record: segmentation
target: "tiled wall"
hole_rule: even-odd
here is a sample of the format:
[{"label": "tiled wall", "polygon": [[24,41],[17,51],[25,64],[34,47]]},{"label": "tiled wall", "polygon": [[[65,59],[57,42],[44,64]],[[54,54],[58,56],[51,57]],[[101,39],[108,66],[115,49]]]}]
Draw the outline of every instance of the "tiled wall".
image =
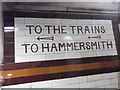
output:
[{"label": "tiled wall", "polygon": [[[68,60],[64,59],[63,61],[59,60],[46,61],[42,61],[42,60],[38,62],[29,63],[30,59],[34,60],[30,56],[32,55],[28,55],[28,59],[23,60],[23,62],[28,61],[29,62],[25,63],[15,64],[14,61],[15,56],[14,51],[14,42],[15,44],[14,37],[15,39],[14,34],[15,32],[11,31],[13,32],[5,32],[5,54],[4,63],[6,63],[1,70],[4,74],[4,78],[3,83],[4,87],[2,88],[101,88],[118,88],[118,72],[114,72],[119,70],[118,69],[118,57],[116,51],[117,50],[113,50],[116,52],[106,52],[110,55],[117,55],[115,56],[105,56],[104,57],[105,53],[102,53],[98,54],[102,57],[95,57],[91,58],[92,55],[90,53],[90,57],[86,58],[83,58],[79,57],[79,59],[72,59]],[[116,37],[116,41],[118,37],[117,28],[117,23],[116,23],[118,19],[114,15],[109,17],[109,14],[105,15],[83,15],[77,14],[61,13],[57,13],[59,14],[44,12],[46,13],[37,13],[19,12],[15,12],[11,13],[11,11],[5,13],[5,23],[6,26],[10,25],[14,26],[14,18],[17,17],[29,17],[29,16],[33,18],[60,18],[65,19],[69,18],[78,19],[86,19],[99,20],[97,19],[105,20],[109,20],[113,21],[113,28],[114,34]],[[27,37],[28,41],[33,39],[31,37]],[[35,56],[34,59],[35,61],[39,58]],[[52,54],[46,54],[51,58]],[[76,54],[72,54],[68,56],[74,55],[72,57],[76,56]],[[74,66],[70,69],[69,66]],[[30,20],[27,20],[30,22],[27,22],[31,24]],[[11,75],[10,77],[9,74],[10,76],[9,72],[10,70]],[[23,39],[19,39],[21,40],[24,41],[24,37]],[[73,70],[75,72],[70,72],[71,69],[71,71]],[[84,54],[84,57],[86,57],[86,54]],[[66,70],[65,67],[69,67]],[[23,33],[19,33],[17,34],[21,34]],[[28,72],[24,71],[28,70]],[[110,36],[108,39],[111,38]],[[114,40],[114,39],[113,37],[112,40]],[[44,69],[45,67],[45,70],[41,70]],[[54,72],[51,74],[49,73]],[[34,74],[35,72],[35,75],[31,75]],[[79,66],[79,67],[76,66],[80,65]],[[20,69],[21,73],[19,71]],[[53,56],[52,59],[54,58]],[[81,71],[76,71],[79,70]],[[112,72],[114,73],[109,73]],[[92,75],[95,74],[97,75]],[[86,76],[89,75],[91,76]],[[6,86],[9,85],[11,86]]]},{"label": "tiled wall", "polygon": [[118,88],[118,87],[120,84],[120,82],[118,82],[118,79],[120,79],[120,76],[118,75],[120,72],[114,72],[110,73],[106,73],[93,75],[87,76],[81,76],[70,78],[60,79],[54,80],[44,81],[38,82],[34,82],[30,83],[22,84],[7,86],[1,87],[4,88]]},{"label": "tiled wall", "polygon": [[[15,18],[15,37],[14,35],[15,41],[15,61],[16,63],[23,62],[39,61],[54,60],[62,59],[77,58],[96,57],[104,56],[108,56],[117,55],[115,39],[114,40],[114,35],[113,31],[112,22],[111,20],[106,20],[84,19],[85,20],[79,19],[65,19],[47,18]],[[86,43],[92,43],[90,42],[96,43],[100,43],[98,46],[98,44],[92,48],[92,44],[88,44],[91,45],[90,48],[90,49],[85,48],[84,50],[81,43],[81,48],[79,45],[80,42],[84,43],[84,47],[87,47]],[[45,39],[37,40],[38,36],[40,38],[50,37],[54,37],[54,40],[47,40]],[[67,43],[69,43],[69,45],[72,43],[74,47],[72,51],[71,46],[68,46],[69,50],[67,50]],[[40,32],[40,34],[39,34],[35,32],[35,28],[38,24],[42,29],[41,28],[40,30],[38,26],[36,32]],[[31,44],[27,46],[27,52],[25,52],[25,46],[21,46],[24,44]],[[58,26],[64,26],[64,33],[62,33],[62,28],[58,29]],[[48,27],[45,27],[46,25],[49,26],[48,25],[52,26],[49,31],[51,33],[48,33]],[[112,49],[110,44],[108,49],[107,45],[108,42],[109,43],[109,45],[112,41],[112,47],[113,47]],[[51,48],[54,42],[55,44],[56,50],[55,48],[51,49]],[[59,45],[58,43],[62,44],[61,45],[65,44],[64,46],[60,47],[60,51],[59,49]],[[33,25],[35,26],[30,28],[32,29],[30,30],[28,26]],[[99,36],[102,38],[91,38],[96,36],[99,37]],[[99,26],[99,31],[96,31],[95,27],[97,27],[97,30]],[[43,47],[47,47],[49,48],[49,52],[46,48],[44,49]],[[73,31],[71,27],[71,26],[75,26]],[[104,44],[104,48],[103,49],[103,44],[100,42],[105,42]],[[103,29],[100,28],[103,27],[104,27],[104,32],[103,34]],[[96,49],[99,45],[100,47],[100,49]],[[38,52],[33,53],[32,51],[33,50]],[[78,26],[80,26],[79,29],[77,29],[77,25]],[[86,26],[89,29],[87,30],[86,31]],[[38,51],[36,48],[36,44],[38,48]],[[35,43],[34,47],[31,46]],[[81,31],[80,28],[80,27],[82,27]],[[49,47],[46,45],[49,44]],[[78,31],[76,30],[79,30],[79,33]],[[54,28],[52,27],[55,26]]]}]

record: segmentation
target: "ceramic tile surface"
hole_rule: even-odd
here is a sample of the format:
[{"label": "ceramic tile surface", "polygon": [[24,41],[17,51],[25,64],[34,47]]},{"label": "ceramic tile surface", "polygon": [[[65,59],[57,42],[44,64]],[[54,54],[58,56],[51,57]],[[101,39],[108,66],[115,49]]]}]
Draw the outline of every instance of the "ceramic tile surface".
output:
[{"label": "ceramic tile surface", "polygon": [[64,19],[46,18],[15,18],[15,63],[24,62],[40,61],[53,60],[65,59],[74,58],[82,58],[91,57],[108,56],[117,55],[116,46],[114,35],[113,31],[112,22],[111,20],[97,20],[83,19],[85,20],[79,19]]}]

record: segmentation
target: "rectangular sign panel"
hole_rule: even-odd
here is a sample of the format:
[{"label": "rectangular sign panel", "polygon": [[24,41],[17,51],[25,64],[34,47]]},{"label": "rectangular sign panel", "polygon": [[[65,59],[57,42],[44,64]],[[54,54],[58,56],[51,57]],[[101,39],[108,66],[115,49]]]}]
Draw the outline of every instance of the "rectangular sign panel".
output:
[{"label": "rectangular sign panel", "polygon": [[103,20],[77,19],[64,19],[46,18],[15,18],[15,63],[24,62],[42,61],[53,60],[79,58],[95,57],[106,56],[117,55],[116,45],[113,30],[112,25],[112,21],[110,20]]}]

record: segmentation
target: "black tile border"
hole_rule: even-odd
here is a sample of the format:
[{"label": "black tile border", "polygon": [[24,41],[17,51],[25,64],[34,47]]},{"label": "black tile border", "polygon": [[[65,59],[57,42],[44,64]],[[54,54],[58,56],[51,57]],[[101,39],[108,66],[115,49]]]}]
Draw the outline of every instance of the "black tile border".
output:
[{"label": "black tile border", "polygon": [[108,68],[94,69],[89,70],[77,71],[70,72],[60,73],[52,74],[38,75],[33,76],[23,77],[14,78],[4,79],[2,83],[2,86],[12,85],[19,84],[28,83],[40,81],[52,80],[59,79],[70,78],[80,76],[85,76],[99,74],[115,72],[120,71],[120,68],[118,67],[110,67],[112,68]]},{"label": "black tile border", "polygon": [[21,63],[17,63],[5,64],[0,66],[0,71],[13,70],[23,69],[34,68],[45,67],[58,66],[71,65],[80,64],[93,63],[98,62],[102,62],[107,61],[105,62],[110,61],[118,61],[118,57],[116,56],[105,56],[107,57],[102,57],[88,58],[83,58],[69,59],[58,60],[54,60],[50,61],[52,60],[44,61],[30,62]]}]

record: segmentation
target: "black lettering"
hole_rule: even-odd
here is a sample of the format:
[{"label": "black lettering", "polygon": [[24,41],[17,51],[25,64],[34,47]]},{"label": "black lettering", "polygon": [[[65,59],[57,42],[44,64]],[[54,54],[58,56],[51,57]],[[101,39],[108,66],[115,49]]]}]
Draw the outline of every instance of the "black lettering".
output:
[{"label": "black lettering", "polygon": [[31,45],[29,44],[23,44],[20,46],[25,46],[25,53],[27,53],[27,46]]},{"label": "black lettering", "polygon": [[59,51],[61,51],[61,48],[64,48],[64,52],[65,50],[66,52],[65,43],[60,44],[62,43],[58,43]]},{"label": "black lettering", "polygon": [[52,52],[54,48],[57,52],[58,51],[55,43],[52,43],[51,52]]},{"label": "black lettering", "polygon": [[91,49],[94,49],[95,46],[97,50],[97,42],[91,42]]},{"label": "black lettering", "polygon": [[92,33],[94,33],[94,29],[92,25],[91,28]]},{"label": "black lettering", "polygon": [[91,47],[90,46],[90,42],[86,42],[86,48],[88,51]]},{"label": "black lettering", "polygon": [[100,30],[99,26],[94,26],[95,33],[100,33]]},{"label": "black lettering", "polygon": [[88,33],[86,32],[90,33],[89,28],[88,26],[85,26],[85,33]]},{"label": "black lettering", "polygon": [[65,32],[65,27],[67,26],[61,26],[61,30],[62,34],[67,34],[67,32]]},{"label": "black lettering", "polygon": [[76,50],[80,50],[76,47],[79,47],[77,46],[78,42],[75,42],[74,45],[74,49]]},{"label": "black lettering", "polygon": [[98,49],[100,49],[100,42],[98,42]]},{"label": "black lettering", "polygon": [[85,43],[84,42],[80,42],[79,44],[80,48],[81,51],[83,47],[84,51],[85,49]]},{"label": "black lettering", "polygon": [[51,25],[45,25],[45,27],[47,27],[48,34],[50,34],[50,30],[52,29],[49,29],[53,26]]},{"label": "black lettering", "polygon": [[[42,27],[40,25],[36,25],[38,26],[35,26],[35,31],[38,35],[39,34],[42,32]],[[38,29],[37,30],[37,28],[38,28]]]},{"label": "black lettering", "polygon": [[66,43],[67,45],[66,44],[67,48],[67,51],[69,51],[69,48],[70,46],[73,51],[73,43]]},{"label": "black lettering", "polygon": [[102,44],[104,50],[105,48],[105,41],[101,41],[100,43]]},{"label": "black lettering", "polygon": [[72,32],[74,35],[74,29],[75,31],[76,26],[69,26],[72,28]]},{"label": "black lettering", "polygon": [[27,25],[25,26],[29,28],[29,34],[32,34],[32,31],[31,30],[33,29],[31,28],[35,26],[33,25]]},{"label": "black lettering", "polygon": [[105,33],[105,31],[104,26],[101,26],[101,33]]},{"label": "black lettering", "polygon": [[[31,50],[34,54],[35,53],[38,51],[38,45],[36,44],[32,44],[31,46]],[[36,47],[36,51],[35,49]]]},{"label": "black lettering", "polygon": [[60,35],[60,27],[59,25],[56,29],[56,26],[53,26],[54,33],[55,35],[57,30]]},{"label": "black lettering", "polygon": [[77,30],[79,34],[81,32],[83,35],[82,26],[77,26]]},{"label": "black lettering", "polygon": [[109,44],[109,42],[106,42],[108,50],[110,48],[113,48],[113,45],[111,40]]},{"label": "black lettering", "polygon": [[45,45],[42,43],[42,51],[43,53],[46,48],[49,53],[49,43],[47,43],[47,46],[43,46]]}]

